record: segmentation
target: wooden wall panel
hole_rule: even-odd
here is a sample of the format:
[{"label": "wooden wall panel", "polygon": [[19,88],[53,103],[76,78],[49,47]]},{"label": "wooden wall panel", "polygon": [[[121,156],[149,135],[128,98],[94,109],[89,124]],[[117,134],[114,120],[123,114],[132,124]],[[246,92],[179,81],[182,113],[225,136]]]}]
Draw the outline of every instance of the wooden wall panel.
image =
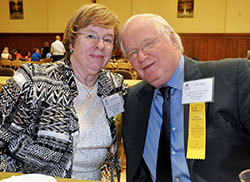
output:
[{"label": "wooden wall panel", "polygon": [[246,57],[247,53],[247,50],[250,50],[250,33],[181,33],[179,34],[182,40],[184,48],[184,54],[190,57],[195,58],[206,61],[209,60],[216,60],[226,58],[231,58]]},{"label": "wooden wall panel", "polygon": [[[197,58],[204,61],[211,60],[216,60],[224,58],[231,58],[246,57],[247,53],[247,50],[250,50],[250,33],[180,33],[184,48],[184,54],[192,58]],[[62,38],[63,33],[0,33],[0,53],[6,45],[10,50],[18,47],[23,55],[26,50],[32,51],[34,47],[36,48],[42,49],[44,41],[48,41],[51,44],[55,40],[55,36],[59,34]],[[115,52],[118,54],[121,54],[120,50]]]}]

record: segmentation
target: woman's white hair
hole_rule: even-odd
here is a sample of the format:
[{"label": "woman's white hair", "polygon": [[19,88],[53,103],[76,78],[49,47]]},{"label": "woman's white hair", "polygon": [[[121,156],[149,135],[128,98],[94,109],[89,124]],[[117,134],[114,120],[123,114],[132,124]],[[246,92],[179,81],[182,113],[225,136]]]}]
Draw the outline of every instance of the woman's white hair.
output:
[{"label": "woman's white hair", "polygon": [[183,45],[182,44],[181,39],[180,37],[168,23],[165,19],[158,15],[154,14],[147,13],[145,14],[138,14],[130,17],[123,25],[120,32],[120,41],[121,39],[120,46],[122,51],[126,56],[126,51],[123,44],[123,40],[122,38],[123,34],[126,29],[128,24],[133,20],[136,18],[141,17],[143,17],[148,18],[153,20],[155,26],[159,33],[163,33],[165,36],[169,37],[170,33],[173,32],[175,37],[177,41],[178,46],[181,52],[183,53],[184,51]]}]

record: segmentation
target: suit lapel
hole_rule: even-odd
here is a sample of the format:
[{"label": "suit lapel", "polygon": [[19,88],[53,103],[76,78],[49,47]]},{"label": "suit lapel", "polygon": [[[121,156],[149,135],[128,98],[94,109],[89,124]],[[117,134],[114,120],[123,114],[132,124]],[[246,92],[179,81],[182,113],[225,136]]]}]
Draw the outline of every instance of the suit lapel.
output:
[{"label": "suit lapel", "polygon": [[142,161],[142,159],[144,147],[146,135],[150,111],[152,99],[154,92],[155,88],[143,81],[142,82],[138,84],[143,84],[139,90],[136,96],[136,100],[133,101],[136,106],[136,111],[137,109],[136,115],[131,117],[131,122],[133,119],[133,123],[132,121],[131,124],[132,131],[130,131],[130,138],[134,141],[129,143],[131,144],[130,148],[133,149],[131,156],[133,156],[133,160],[132,160],[130,165],[133,166],[133,169],[131,168],[126,169],[131,171],[130,172],[131,176],[133,179],[141,166],[140,165]]},{"label": "suit lapel", "polygon": [[146,85],[138,92],[137,97],[141,105],[140,104],[138,120],[139,121],[141,122],[139,123],[141,127],[139,128],[138,135],[139,138],[138,139],[140,144],[142,144],[139,149],[140,153],[140,157],[142,155],[144,147],[146,135],[148,123],[150,112],[152,100],[155,88],[150,85],[146,83]]}]

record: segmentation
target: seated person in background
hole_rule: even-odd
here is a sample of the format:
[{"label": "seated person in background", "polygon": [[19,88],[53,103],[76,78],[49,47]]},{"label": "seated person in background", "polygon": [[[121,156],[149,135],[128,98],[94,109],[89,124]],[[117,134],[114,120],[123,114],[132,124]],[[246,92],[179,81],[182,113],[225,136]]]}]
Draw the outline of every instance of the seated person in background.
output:
[{"label": "seated person in background", "polygon": [[18,59],[16,60],[22,59],[22,56],[19,49],[13,49],[11,52],[12,56],[12,60]]},{"label": "seated person in background", "polygon": [[[121,47],[123,51],[140,77],[144,80],[130,89],[125,100],[125,111],[122,122],[123,139],[127,162],[127,173],[126,177],[128,182],[147,182],[151,181],[164,182],[178,181],[183,182],[234,182],[239,181],[238,175],[243,169],[250,169],[250,62],[245,59],[230,59],[200,62],[183,55],[183,46],[180,38],[171,26],[162,17],[152,14],[133,15],[123,26],[120,33]],[[190,102],[182,103],[182,93],[189,96]],[[212,98],[206,102],[204,96]],[[186,81],[196,81],[195,83]],[[192,103],[197,101],[202,103]],[[213,90],[208,93],[209,89]]]},{"label": "seated person in background", "polygon": [[31,57],[31,61],[40,61],[41,58],[42,60],[42,57],[38,48],[34,48],[33,51],[33,53]]},{"label": "seated person in background", "polygon": [[12,60],[15,60],[16,58],[16,57],[15,53],[16,49],[12,49],[10,52],[10,53],[12,56]]},{"label": "seated person in background", "polygon": [[14,53],[17,60],[22,59],[22,54],[21,54],[19,49],[16,49],[16,51]]},{"label": "seated person in background", "polygon": [[52,57],[50,58],[52,58],[54,62],[59,60],[63,58],[65,53],[65,48],[62,42],[60,41],[61,39],[59,35],[58,35],[54,38],[56,39],[51,45],[50,51],[52,55]]},{"label": "seated person in background", "polygon": [[7,47],[6,46],[2,52],[1,57],[3,59],[12,59],[12,56],[9,52],[9,48]]},{"label": "seated person in background", "polygon": [[24,60],[31,62],[31,55],[30,51],[26,51],[25,54]]},{"label": "seated person in background", "polygon": [[44,42],[44,46],[41,51],[42,58],[46,58],[46,56],[49,52],[50,54],[50,49],[49,42]]},{"label": "seated person in background", "polygon": [[46,54],[46,58],[51,58],[52,56],[52,54],[50,52]]},{"label": "seated person in background", "polygon": [[[114,116],[122,111],[118,106],[122,107],[122,97],[127,93],[127,85],[123,83],[122,76],[103,69],[109,61],[117,46],[119,22],[117,15],[102,5],[93,3],[82,6],[71,18],[66,28],[63,41],[66,49],[66,57],[56,63],[37,64],[25,63],[15,73],[14,77],[7,81],[0,94],[0,170],[11,172],[37,173],[60,177],[100,181],[103,173],[104,181],[119,181],[120,171],[119,159],[117,157],[117,146],[116,127]],[[113,112],[105,108],[105,103],[115,107],[119,112]],[[119,101],[120,105],[110,101],[115,97]]]}]

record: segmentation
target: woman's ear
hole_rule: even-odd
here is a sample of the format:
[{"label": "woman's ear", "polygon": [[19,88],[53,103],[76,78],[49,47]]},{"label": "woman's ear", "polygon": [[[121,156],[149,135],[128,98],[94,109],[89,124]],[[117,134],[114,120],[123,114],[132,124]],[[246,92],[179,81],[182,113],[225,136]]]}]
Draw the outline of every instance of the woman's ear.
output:
[{"label": "woman's ear", "polygon": [[73,48],[72,44],[69,44],[70,51],[71,50],[73,50]]}]

